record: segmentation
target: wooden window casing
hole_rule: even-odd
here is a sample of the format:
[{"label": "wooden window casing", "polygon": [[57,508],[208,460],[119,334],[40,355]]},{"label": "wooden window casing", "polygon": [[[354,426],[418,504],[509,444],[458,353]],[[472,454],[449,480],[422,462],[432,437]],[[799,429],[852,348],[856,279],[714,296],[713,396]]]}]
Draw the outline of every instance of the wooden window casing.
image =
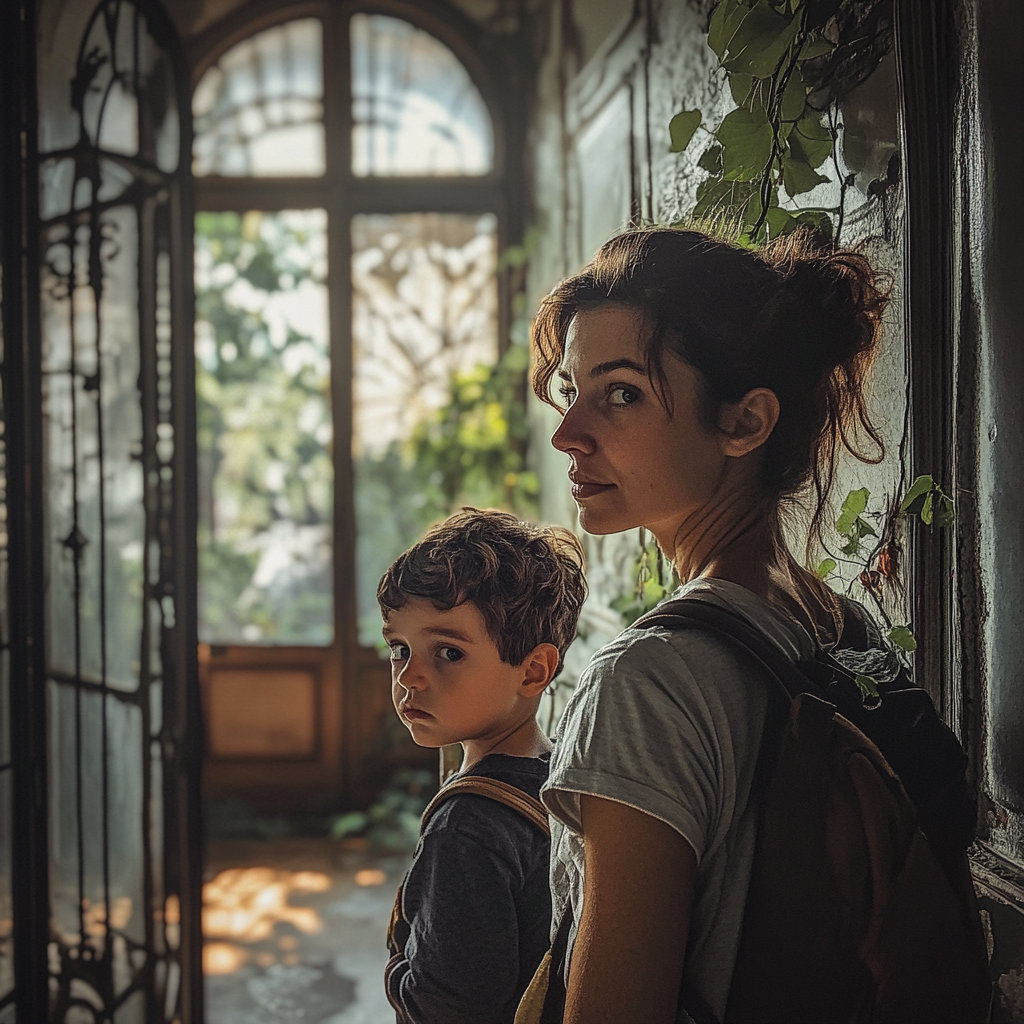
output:
[{"label": "wooden window casing", "polygon": [[[286,666],[293,671],[304,667],[320,681],[318,712],[321,718],[317,757],[222,758],[208,755],[205,779],[208,795],[262,798],[282,804],[304,796],[332,794],[346,801],[362,801],[384,780],[387,764],[366,771],[390,711],[389,668],[376,651],[360,645],[357,634],[355,543],[352,446],[352,248],[349,227],[356,215],[416,213],[491,214],[497,218],[497,251],[508,245],[509,191],[505,168],[507,147],[497,89],[479,56],[448,17],[405,3],[308,2],[286,5],[265,2],[251,4],[194,40],[187,51],[194,89],[208,69],[235,45],[265,30],[301,18],[319,18],[323,34],[323,122],[325,130],[326,170],[321,177],[196,177],[196,211],[326,210],[328,226],[327,281],[329,316],[334,466],[334,641],[328,646],[272,646],[200,645],[200,668],[206,714],[210,714],[208,672]],[[368,177],[352,173],[352,116],[349,20],[353,14],[380,14],[401,19],[439,39],[463,65],[487,107],[493,131],[493,163],[485,174],[443,177]],[[510,319],[506,281],[498,274],[498,339],[503,351]],[[410,749],[397,756],[433,763],[433,756]]]}]

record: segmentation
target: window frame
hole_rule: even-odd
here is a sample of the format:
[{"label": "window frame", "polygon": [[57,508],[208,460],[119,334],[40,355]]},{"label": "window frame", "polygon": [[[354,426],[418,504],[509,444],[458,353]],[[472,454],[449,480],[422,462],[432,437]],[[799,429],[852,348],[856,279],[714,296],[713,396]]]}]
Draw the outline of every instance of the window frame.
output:
[{"label": "window frame", "polygon": [[[381,692],[390,711],[390,696],[383,677],[390,675],[388,664],[358,641],[356,582],[356,531],[352,445],[353,430],[352,250],[349,226],[357,214],[443,213],[495,215],[497,252],[508,246],[520,189],[505,165],[509,150],[501,92],[474,44],[481,32],[472,22],[448,10],[390,0],[369,3],[352,0],[304,0],[282,6],[270,0],[255,0],[195,37],[186,50],[193,94],[205,72],[231,48],[265,30],[301,18],[319,18],[323,35],[323,121],[325,133],[325,171],[322,176],[242,177],[209,175],[194,178],[195,210],[211,212],[321,208],[327,212],[327,276],[334,481],[333,543],[334,593],[334,641],[328,648],[291,644],[200,646],[201,672],[208,674],[211,661],[221,668],[304,661],[324,675],[322,713],[341,715],[341,735],[322,742],[319,764],[236,758],[229,764],[208,763],[207,775],[218,790],[241,793],[271,765],[279,779],[283,768],[297,791],[326,785],[351,801],[373,790],[363,768],[382,709]],[[458,176],[359,176],[351,170],[352,115],[349,22],[353,14],[378,14],[399,18],[439,39],[461,62],[485,104],[493,130],[493,165],[486,174]],[[507,349],[511,311],[507,275],[498,273],[498,351]],[[338,702],[332,698],[331,677],[338,679]]]},{"label": "window frame", "polygon": [[[982,396],[991,370],[984,358],[1004,359],[1013,335],[979,323],[971,304],[981,302],[990,318],[1007,297],[979,256],[994,258],[998,250],[991,238],[972,238],[974,218],[988,215],[974,210],[967,151],[962,135],[967,117],[971,127],[991,131],[989,108],[974,109],[970,89],[950,73],[973,49],[971,74],[981,77],[990,69],[976,63],[979,36],[960,35],[952,13],[945,5],[897,4],[895,21],[906,190],[904,290],[910,373],[911,455],[916,472],[931,472],[958,503],[954,529],[934,532],[912,522],[909,537],[909,581],[918,650],[914,658],[917,682],[930,692],[944,719],[962,740],[969,756],[968,775],[979,801],[978,837],[969,854],[977,894],[995,904],[1024,910],[1024,815],[1000,794],[991,747],[994,705],[1001,700],[999,685],[1007,674],[999,653],[1013,650],[1014,640],[993,633],[991,560],[1004,556],[983,550],[982,517],[994,515],[982,505]],[[998,202],[999,166],[1016,157],[1016,149],[987,143],[988,209]],[[1004,238],[1013,238],[1014,210],[1004,211]],[[1019,581],[1014,592],[1002,592],[1000,599],[1008,608],[1021,598]],[[996,385],[1002,397],[1019,382],[1009,377]],[[1010,533],[1005,518],[993,528],[1004,537]]]}]

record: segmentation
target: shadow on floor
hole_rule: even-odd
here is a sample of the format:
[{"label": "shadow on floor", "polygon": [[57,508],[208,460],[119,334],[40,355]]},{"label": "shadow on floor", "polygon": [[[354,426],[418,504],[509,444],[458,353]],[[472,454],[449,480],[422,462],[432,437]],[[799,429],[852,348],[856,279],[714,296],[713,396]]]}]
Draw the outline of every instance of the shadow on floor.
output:
[{"label": "shadow on floor", "polygon": [[286,1021],[307,1024],[394,1024],[394,1014],[383,993],[383,970],[386,962],[385,935],[396,889],[408,865],[407,857],[379,856],[342,846],[328,838],[212,839],[207,846],[204,898],[206,1017],[208,1024],[279,1024]]}]

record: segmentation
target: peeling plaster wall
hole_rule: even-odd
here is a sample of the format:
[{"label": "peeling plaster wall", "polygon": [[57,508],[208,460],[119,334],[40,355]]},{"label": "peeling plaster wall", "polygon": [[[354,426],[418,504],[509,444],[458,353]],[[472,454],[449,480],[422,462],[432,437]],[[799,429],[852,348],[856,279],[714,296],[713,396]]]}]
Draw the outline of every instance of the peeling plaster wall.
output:
[{"label": "peeling plaster wall", "polygon": [[[698,107],[711,119],[731,108],[706,37],[709,3],[636,1],[624,18],[622,0],[552,0],[548,7],[549,30],[539,72],[537,101],[531,121],[532,188],[535,223],[542,229],[541,242],[530,266],[529,297],[533,307],[561,278],[578,270],[605,240],[633,220],[671,223],[689,214],[702,173],[695,167],[701,147],[679,154],[669,153],[668,122],[679,109]],[[872,78],[851,95],[843,114],[858,125],[868,141],[869,160],[851,200],[853,211],[843,235],[848,244],[868,238],[874,259],[899,281],[902,222],[899,189],[890,189],[881,202],[867,204],[863,193],[871,180],[880,176],[898,145],[894,61],[890,56]],[[836,494],[866,485],[877,496],[896,494],[901,472],[898,458],[906,405],[906,374],[901,307],[898,297],[891,308],[871,396],[871,406],[891,454],[880,467],[847,461],[840,471]],[[636,585],[631,578],[638,545],[636,533],[586,538],[590,594],[581,622],[581,637],[569,652],[563,677],[568,682],[578,677],[593,652],[622,628],[622,618],[609,605]],[[575,512],[566,478],[566,458],[545,443],[558,420],[553,411],[533,401],[530,412],[534,427],[532,458],[542,480],[542,517],[547,521],[575,524]],[[904,622],[906,613],[894,600],[893,615]],[[568,692],[566,687],[554,710],[556,716]],[[802,552],[803,538],[796,537],[795,549]]]}]

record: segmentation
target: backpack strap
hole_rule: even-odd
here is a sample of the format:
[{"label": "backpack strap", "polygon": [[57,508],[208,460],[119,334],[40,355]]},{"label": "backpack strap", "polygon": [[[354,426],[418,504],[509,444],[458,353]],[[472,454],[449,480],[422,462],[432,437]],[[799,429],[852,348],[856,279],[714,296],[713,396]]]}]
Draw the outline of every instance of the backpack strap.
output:
[{"label": "backpack strap", "polygon": [[693,598],[679,598],[660,605],[637,620],[633,628],[695,629],[713,636],[747,655],[765,674],[769,683],[765,720],[750,794],[756,799],[763,795],[771,779],[792,701],[796,695],[809,689],[810,680],[776,644],[739,614],[712,603]]},{"label": "backpack strap", "polygon": [[480,776],[467,776],[451,782],[446,785],[437,793],[424,810],[421,820],[421,833],[426,827],[429,821],[441,804],[458,793],[467,793],[485,797],[505,805],[523,816],[546,837],[550,838],[550,828],[547,811],[540,802],[513,785],[498,780]]},{"label": "backpack strap", "polygon": [[793,661],[759,629],[755,627],[738,613],[713,603],[694,598],[678,598],[657,606],[634,623],[634,628],[647,628],[660,627],[672,630],[690,628],[711,634],[748,654],[764,671],[788,702],[805,689],[808,681],[798,669]]}]

